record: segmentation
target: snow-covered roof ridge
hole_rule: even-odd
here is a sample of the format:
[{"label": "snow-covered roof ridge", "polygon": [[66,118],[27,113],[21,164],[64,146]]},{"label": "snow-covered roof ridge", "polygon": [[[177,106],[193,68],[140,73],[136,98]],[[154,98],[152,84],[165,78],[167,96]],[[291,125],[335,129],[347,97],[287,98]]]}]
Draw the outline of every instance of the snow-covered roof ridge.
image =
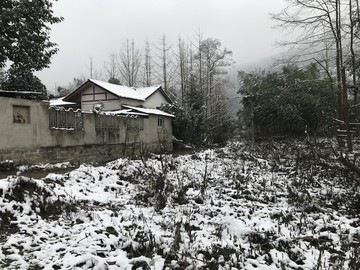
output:
[{"label": "snow-covered roof ridge", "polygon": [[136,90],[140,96],[144,99],[146,99],[150,96],[161,87],[160,85],[156,85],[154,86],[144,87],[136,88]]},{"label": "snow-covered roof ridge", "polygon": [[64,96],[64,101],[72,101],[75,99],[80,100],[79,96],[91,85],[94,85],[120,98],[124,98],[131,99],[144,102],[151,96],[156,92],[159,91],[170,104],[172,101],[162,88],[161,85],[157,85],[146,87],[140,87],[136,88],[123,85],[119,85],[94,79],[89,79],[86,81],[76,89],[65,97]]},{"label": "snow-covered roof ridge", "polygon": [[162,86],[159,85],[152,86],[146,87],[140,87],[138,88],[121,85],[118,85],[93,79],[89,79],[89,81],[114,94],[117,96],[121,97],[134,99],[144,101]]},{"label": "snow-covered roof ridge", "polygon": [[77,103],[73,102],[63,101],[64,97],[60,97],[58,98],[51,99],[49,100],[50,106],[58,106],[69,105],[73,105]]},{"label": "snow-covered roof ridge", "polygon": [[93,79],[89,79],[89,81],[110,92],[115,95],[119,97],[128,98],[142,101],[146,100],[137,92],[135,88],[127,86],[113,84]]}]

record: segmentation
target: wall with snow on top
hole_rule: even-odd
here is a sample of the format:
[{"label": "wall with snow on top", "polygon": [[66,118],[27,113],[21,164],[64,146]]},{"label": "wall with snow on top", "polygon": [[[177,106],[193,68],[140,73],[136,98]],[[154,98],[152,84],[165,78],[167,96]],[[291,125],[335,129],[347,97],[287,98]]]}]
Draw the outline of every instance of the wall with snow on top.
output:
[{"label": "wall with snow on top", "polygon": [[[140,154],[146,151],[155,152],[164,151],[168,152],[172,151],[172,129],[170,117],[150,115],[144,119],[143,130],[129,130],[128,125],[129,118],[122,116],[113,116],[110,128],[108,122],[100,123],[98,115],[93,113],[82,113],[81,122],[81,128],[76,127],[52,128],[49,122],[49,105],[48,101],[42,101],[0,97],[0,122],[1,126],[0,141],[0,162],[11,160],[18,164],[32,164],[46,162],[60,162],[64,161],[85,162],[101,162],[136,154]],[[158,123],[160,117],[164,124],[159,128]]]}]

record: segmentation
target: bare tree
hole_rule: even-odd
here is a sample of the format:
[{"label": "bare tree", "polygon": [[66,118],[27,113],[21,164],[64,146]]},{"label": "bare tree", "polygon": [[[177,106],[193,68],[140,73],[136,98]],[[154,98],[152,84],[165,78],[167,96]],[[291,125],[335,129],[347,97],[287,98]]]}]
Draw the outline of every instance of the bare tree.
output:
[{"label": "bare tree", "polygon": [[350,68],[352,79],[352,86],[354,90],[354,97],[353,104],[356,105],[357,103],[358,94],[357,75],[356,55],[355,48],[355,43],[359,38],[356,34],[357,29],[359,26],[359,18],[360,20],[359,13],[359,4],[358,0],[354,3],[354,0],[349,0],[349,17],[350,39]]},{"label": "bare tree", "polygon": [[90,78],[95,79],[100,79],[101,81],[102,77],[102,73],[101,70],[97,70],[94,65],[93,57],[91,55],[89,58],[89,67],[88,65],[89,74]]},{"label": "bare tree", "polygon": [[178,49],[177,53],[174,54],[176,60],[177,68],[176,70],[177,76],[176,80],[179,88],[179,102],[180,100],[182,106],[185,106],[186,102],[185,103],[186,94],[188,91],[190,86],[190,82],[189,82],[192,70],[192,57],[193,53],[190,45],[187,45],[184,40],[180,37],[179,36],[178,43]]},{"label": "bare tree", "polygon": [[144,56],[144,69],[143,80],[143,84],[146,86],[151,86],[152,82],[152,62],[150,50],[150,45],[148,40],[147,39],[145,43]]},{"label": "bare tree", "polygon": [[89,72],[90,78],[93,78],[94,74],[94,72],[93,59],[90,55],[89,60]]},{"label": "bare tree", "polygon": [[159,46],[155,46],[159,53],[157,56],[158,60],[156,64],[159,69],[158,73],[157,71],[158,76],[158,80],[162,83],[164,91],[171,96],[171,98],[175,99],[176,97],[176,92],[175,94],[173,87],[169,84],[171,83],[175,73],[174,70],[172,55],[172,44],[169,44],[167,40],[165,35],[164,34],[161,38]]},{"label": "bare tree", "polygon": [[126,40],[123,44],[117,60],[118,68],[122,82],[127,85],[132,87],[137,85],[138,81],[138,74],[141,63],[141,52],[135,46],[134,40]]},{"label": "bare tree", "polygon": [[347,34],[344,30],[349,12],[344,12],[349,5],[342,0],[331,0],[327,1],[319,0],[289,0],[289,6],[280,13],[272,16],[280,22],[282,27],[286,27],[292,30],[302,30],[301,34],[293,42],[287,43],[292,45],[301,46],[307,49],[307,54],[319,55],[318,53],[325,50],[324,44],[331,42],[335,45],[334,49],[335,53],[336,85],[338,93],[338,113],[339,117],[345,124],[347,136],[347,142],[348,150],[352,152],[352,146],[349,122],[348,90],[347,88],[345,67],[344,54],[344,41],[347,40]]},{"label": "bare tree", "polygon": [[119,74],[118,71],[116,54],[112,52],[109,56],[109,61],[104,63],[104,68],[106,75],[105,75],[107,80],[112,83],[117,82],[117,84],[120,84]]},{"label": "bare tree", "polygon": [[225,48],[222,50],[220,40],[216,39],[208,38],[201,42],[200,47],[199,53],[203,62],[201,65],[202,69],[201,73],[203,74],[203,84],[202,88],[205,92],[206,102],[206,117],[211,116],[214,110],[214,103],[219,93],[220,79],[215,78],[216,75],[222,73],[222,68],[227,66],[231,63],[225,60],[229,56],[233,53]]}]

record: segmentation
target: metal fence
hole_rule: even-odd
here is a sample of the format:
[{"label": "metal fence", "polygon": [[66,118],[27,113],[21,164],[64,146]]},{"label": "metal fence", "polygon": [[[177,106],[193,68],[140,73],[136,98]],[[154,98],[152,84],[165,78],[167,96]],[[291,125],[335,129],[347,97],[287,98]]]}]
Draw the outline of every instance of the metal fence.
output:
[{"label": "metal fence", "polygon": [[53,129],[57,129],[78,130],[82,130],[83,128],[83,117],[80,109],[74,110],[72,108],[66,109],[62,107],[57,107],[53,106],[49,108],[49,127]]}]

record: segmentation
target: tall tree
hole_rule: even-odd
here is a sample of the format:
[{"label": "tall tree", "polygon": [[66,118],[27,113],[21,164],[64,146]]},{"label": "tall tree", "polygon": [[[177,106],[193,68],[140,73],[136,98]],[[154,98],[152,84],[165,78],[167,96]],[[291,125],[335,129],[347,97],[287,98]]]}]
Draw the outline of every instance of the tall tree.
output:
[{"label": "tall tree", "polygon": [[303,31],[301,33],[292,44],[306,46],[309,55],[309,48],[313,54],[318,52],[324,50],[325,41],[329,41],[334,44],[336,77],[336,85],[338,96],[338,118],[344,122],[347,133],[347,142],[348,150],[352,152],[351,132],[350,134],[349,117],[348,92],[346,80],[345,63],[344,55],[346,56],[344,42],[349,40],[348,34],[345,30],[345,26],[348,25],[347,21],[349,17],[349,4],[347,0],[332,0],[328,1],[318,0],[289,0],[289,6],[280,13],[273,16],[276,20],[280,21],[283,27],[289,27],[292,31],[295,29]]},{"label": "tall tree", "polygon": [[223,49],[219,40],[210,38],[203,39],[201,34],[195,42],[200,41],[199,46],[195,45],[196,53],[193,53],[191,48],[194,43],[187,47],[183,40],[179,39],[178,46],[178,54],[176,54],[178,68],[177,69],[178,78],[177,83],[180,90],[181,99],[179,99],[180,106],[184,111],[183,115],[190,123],[182,126],[182,130],[189,129],[185,134],[193,134],[194,138],[190,139],[193,143],[198,144],[224,141],[229,130],[231,120],[228,115],[228,99],[225,93],[226,76],[224,76],[230,63],[229,58],[231,52],[225,48]]},{"label": "tall tree", "polygon": [[144,68],[143,81],[143,85],[146,86],[151,86],[152,82],[152,61],[150,49],[150,45],[148,40],[147,39],[145,43],[144,56]]},{"label": "tall tree", "polygon": [[216,95],[219,94],[220,87],[220,80],[216,81],[215,78],[216,75],[221,73],[221,69],[229,65],[229,62],[224,61],[226,57],[231,55],[233,53],[225,48],[222,50],[220,40],[218,39],[207,38],[201,42],[200,47],[200,53],[202,56],[202,60],[204,63],[202,64],[203,70],[202,72],[204,76],[203,81],[203,87],[202,87],[205,91],[207,111],[207,116],[211,115],[214,109],[214,104]]},{"label": "tall tree", "polygon": [[140,50],[136,48],[134,40],[126,40],[122,45],[121,51],[118,56],[118,67],[120,75],[120,81],[126,85],[132,87],[137,86],[138,80],[138,74],[141,63],[141,54]]},{"label": "tall tree", "polygon": [[108,82],[112,83],[117,82],[114,84],[121,84],[121,82],[119,78],[120,77],[118,71],[117,65],[116,54],[115,53],[111,53],[109,56],[109,61],[105,63],[104,67],[105,71],[105,76],[108,81]]},{"label": "tall tree", "polygon": [[182,106],[184,106],[187,104],[185,102],[186,94],[189,90],[189,82],[191,71],[191,60],[192,54],[191,47],[187,46],[184,40],[180,37],[179,36],[178,43],[178,51],[175,55],[176,61],[177,67],[178,65],[177,72],[177,76],[176,80],[179,88],[179,101]]},{"label": "tall tree", "polygon": [[160,45],[155,47],[157,49],[159,53],[157,59],[158,57],[158,62],[155,62],[158,68],[157,76],[162,85],[164,90],[172,99],[176,99],[176,94],[171,84],[172,81],[175,73],[174,71],[172,54],[171,48],[172,50],[172,44],[169,44],[169,43],[165,35],[163,35],[160,40]]},{"label": "tall tree", "polygon": [[350,70],[352,78],[352,84],[354,91],[354,99],[353,101],[355,106],[357,103],[358,92],[357,79],[357,73],[355,45],[356,37],[356,31],[359,25],[359,6],[358,1],[354,2],[354,0],[349,0],[349,14],[350,42]]}]

